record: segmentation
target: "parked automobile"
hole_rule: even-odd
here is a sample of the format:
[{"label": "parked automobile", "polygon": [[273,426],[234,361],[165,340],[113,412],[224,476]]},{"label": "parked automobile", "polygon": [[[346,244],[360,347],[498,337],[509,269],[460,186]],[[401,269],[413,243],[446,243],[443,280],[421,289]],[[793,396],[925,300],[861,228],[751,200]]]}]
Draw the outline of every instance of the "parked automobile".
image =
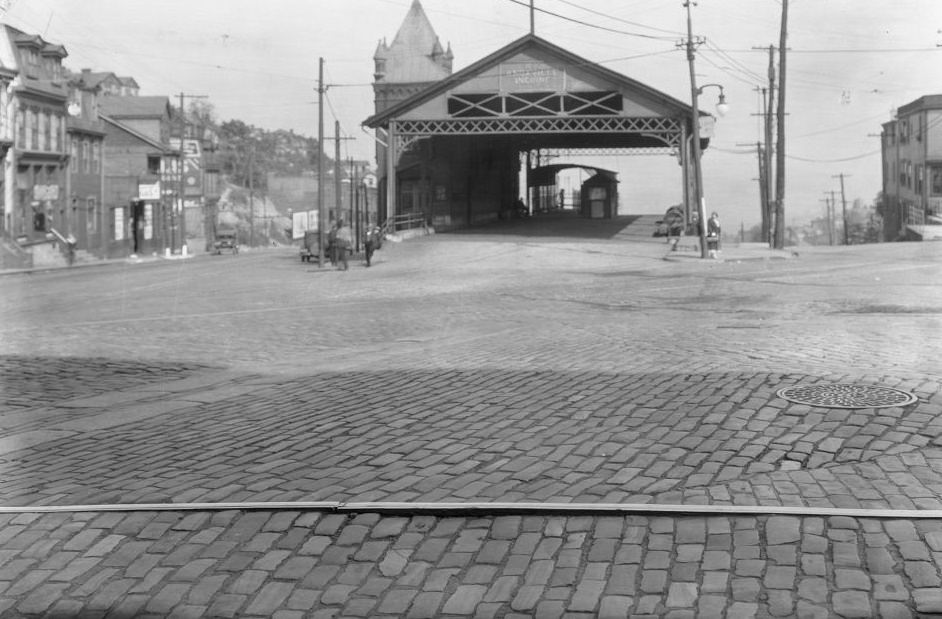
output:
[{"label": "parked automobile", "polygon": [[213,243],[213,254],[220,255],[224,249],[230,251],[234,254],[237,254],[239,250],[236,233],[233,231],[222,231],[216,233],[214,242]]},{"label": "parked automobile", "polygon": [[313,259],[319,259],[319,230],[306,230],[300,247],[300,257],[302,262],[309,262]]}]

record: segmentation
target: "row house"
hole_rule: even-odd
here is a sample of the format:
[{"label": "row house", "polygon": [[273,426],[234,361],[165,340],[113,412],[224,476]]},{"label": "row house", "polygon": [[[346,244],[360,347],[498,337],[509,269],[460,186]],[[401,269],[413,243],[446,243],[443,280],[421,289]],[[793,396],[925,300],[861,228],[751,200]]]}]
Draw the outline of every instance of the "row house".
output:
[{"label": "row house", "polygon": [[942,95],[927,95],[898,108],[895,120],[884,123],[881,137],[883,170],[884,236],[887,240],[905,239],[918,240],[942,237]]},{"label": "row house", "polygon": [[[219,199],[218,172],[211,147],[203,149],[205,136],[195,136],[182,116],[174,120],[169,97],[141,97],[135,79],[86,69],[72,74],[61,63],[68,54],[64,47],[6,25],[0,25],[0,159],[4,163],[0,180],[0,258],[26,264],[33,247],[72,242],[78,250],[103,258],[186,251],[186,219],[197,237],[203,234],[205,205]],[[205,229],[211,233],[212,223],[207,217]]]},{"label": "row house", "polygon": [[168,96],[131,97],[108,96],[100,98],[99,109],[106,127],[105,150],[105,181],[104,210],[107,222],[108,255],[153,253],[168,249],[175,251],[183,246],[179,200],[179,151],[171,147],[170,131],[172,114]]},{"label": "row house", "polygon": [[65,48],[48,42],[38,35],[30,35],[4,24],[0,29],[0,46],[4,70],[15,76],[7,82],[1,98],[3,132],[9,139],[5,150],[2,201],[3,212],[2,225],[4,235],[23,243],[45,239],[48,232],[67,233],[67,167],[69,155],[66,133],[69,93],[62,62],[67,55]]}]

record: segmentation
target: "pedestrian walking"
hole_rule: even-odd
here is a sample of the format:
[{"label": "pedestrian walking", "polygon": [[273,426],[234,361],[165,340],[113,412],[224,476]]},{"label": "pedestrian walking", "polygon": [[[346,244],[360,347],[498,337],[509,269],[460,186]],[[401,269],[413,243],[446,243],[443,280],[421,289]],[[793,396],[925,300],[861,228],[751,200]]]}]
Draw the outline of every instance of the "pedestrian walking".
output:
[{"label": "pedestrian walking", "polygon": [[707,222],[707,244],[709,252],[709,256],[712,258],[717,258],[717,253],[720,248],[720,244],[721,228],[719,218],[717,213],[713,212]]},{"label": "pedestrian walking", "polygon": [[326,251],[327,257],[332,266],[336,266],[338,257],[337,254],[337,242],[336,240],[338,223],[334,222],[331,226],[327,234],[327,244]]},{"label": "pedestrian walking", "polygon": [[344,221],[338,218],[337,227],[335,234],[335,243],[338,263],[342,263],[342,270],[348,270],[348,254],[352,246],[352,238],[350,228],[344,225]]},{"label": "pedestrian walking", "polygon": [[382,236],[380,228],[374,225],[368,229],[364,238],[365,256],[366,265],[368,268],[371,264],[371,260],[374,252],[381,247],[382,240]]}]

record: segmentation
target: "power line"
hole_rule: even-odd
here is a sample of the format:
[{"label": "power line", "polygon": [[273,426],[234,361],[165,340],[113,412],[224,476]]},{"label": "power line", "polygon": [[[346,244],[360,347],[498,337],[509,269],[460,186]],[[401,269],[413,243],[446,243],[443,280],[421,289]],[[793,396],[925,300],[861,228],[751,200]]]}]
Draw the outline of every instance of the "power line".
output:
[{"label": "power line", "polygon": [[[856,48],[834,49],[801,49],[789,48],[790,53],[818,54],[837,53],[901,53],[924,52],[937,52],[942,51],[942,48]],[[756,53],[762,50],[746,49],[731,49],[726,51],[729,53]]]},{"label": "power line", "polygon": [[616,16],[593,10],[569,1],[567,0],[556,0],[559,2],[599,16],[614,20],[629,25],[640,27],[673,35],[673,37],[679,36],[683,36],[683,32],[669,30],[646,25],[641,23],[623,19]]},{"label": "power line", "polygon": [[[534,10],[542,13],[585,26],[609,32],[648,39],[657,40],[673,40],[677,37],[658,36],[620,30],[599,25],[569,17],[534,6]],[[507,0],[513,3],[530,8],[529,4],[520,0]]]},{"label": "power line", "polygon": [[816,159],[804,158],[791,155],[786,155],[786,158],[798,161],[813,163],[833,163],[853,161],[869,157],[882,152],[882,149],[878,149],[864,154],[852,157],[835,159]]}]

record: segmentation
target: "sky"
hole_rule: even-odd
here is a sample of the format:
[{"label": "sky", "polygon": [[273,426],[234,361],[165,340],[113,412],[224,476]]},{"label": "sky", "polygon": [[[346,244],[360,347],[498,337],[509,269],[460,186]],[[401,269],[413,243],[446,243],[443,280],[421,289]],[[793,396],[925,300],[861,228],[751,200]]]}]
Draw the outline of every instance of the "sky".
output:
[{"label": "sky", "polygon": [[[67,48],[66,66],[134,76],[144,95],[168,95],[176,106],[180,94],[207,96],[220,121],[237,119],[265,129],[287,129],[316,138],[318,130],[317,87],[319,58],[324,58],[327,92],[324,113],[327,154],[333,156],[334,121],[341,123],[342,156],[373,160],[375,143],[360,125],[373,111],[372,58],[379,39],[393,40],[412,0],[168,0],[6,0],[5,22]],[[831,190],[840,201],[840,174],[844,175],[846,201],[872,202],[882,186],[879,132],[898,107],[927,94],[942,94],[942,0],[789,0],[785,95],[786,107],[786,224],[799,225],[824,214]],[[715,135],[703,158],[704,192],[708,211],[717,210],[727,225],[751,227],[760,220],[756,142],[762,139],[760,88],[767,87],[768,45],[778,45],[783,0],[701,0],[692,7],[693,34],[706,39],[694,56],[697,84],[722,84],[731,110],[716,123]],[[579,55],[690,104],[691,96],[688,62],[678,43],[687,37],[684,0],[536,0],[535,33]],[[530,24],[528,0],[422,0],[422,4],[443,45],[452,44],[455,72],[528,33]],[[663,155],[609,157],[592,163],[619,171],[622,213],[656,213],[681,200],[677,159]],[[706,87],[699,99],[701,109],[713,111],[719,89]]]}]

